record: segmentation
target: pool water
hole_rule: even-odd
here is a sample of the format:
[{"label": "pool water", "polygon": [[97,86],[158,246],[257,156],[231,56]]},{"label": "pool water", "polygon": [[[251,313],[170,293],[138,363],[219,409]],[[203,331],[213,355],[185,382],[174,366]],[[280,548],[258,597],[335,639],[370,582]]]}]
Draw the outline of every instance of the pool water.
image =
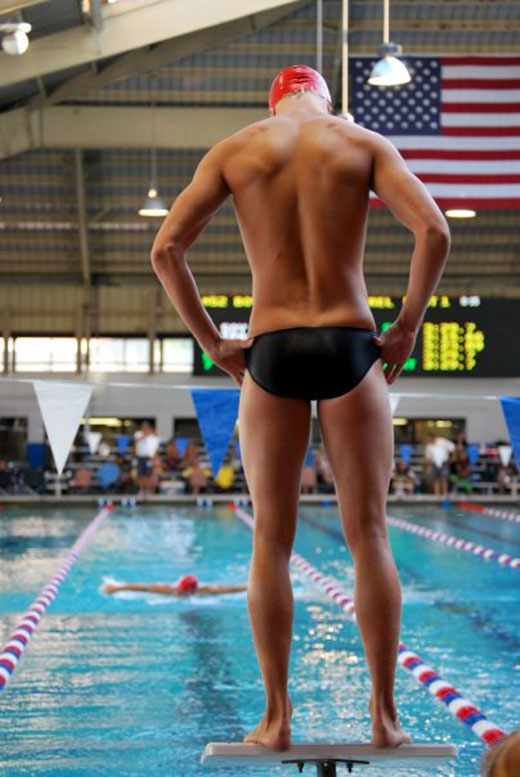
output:
[{"label": "pool water", "polygon": [[[206,583],[246,583],[251,547],[251,532],[225,505],[208,508],[182,507],[117,508],[80,557],[42,621],[0,701],[2,777],[33,775],[107,777],[156,774],[201,775],[200,754],[207,741],[238,741],[257,724],[263,712],[263,690],[250,632],[245,593],[175,599],[143,594],[106,596],[98,592],[105,576],[132,582],[174,581],[182,574],[193,571]],[[520,572],[390,527],[390,535],[403,586],[403,641],[498,725],[508,731],[520,725]],[[369,679],[357,628],[337,606],[299,572],[294,572],[295,622],[290,689],[294,706],[293,741],[368,741],[370,731],[368,711]],[[3,614],[0,636],[3,645],[42,585],[50,578],[74,541],[93,516],[93,510],[73,507],[54,509],[5,507],[0,513],[0,607]],[[476,776],[484,747],[472,731],[460,722],[405,670],[398,666],[396,696],[402,722],[416,741],[455,742],[461,750],[456,765],[437,768],[436,775]],[[343,542],[336,507],[301,506],[295,549],[325,574],[335,577],[345,590],[353,589],[352,562]],[[520,556],[520,526],[452,508],[391,506],[388,514],[433,527]],[[239,768],[240,775],[267,773],[259,769]],[[392,771],[393,777],[412,774],[405,769]],[[218,775],[230,774],[236,770],[220,768]],[[388,774],[373,767],[368,774]]]}]

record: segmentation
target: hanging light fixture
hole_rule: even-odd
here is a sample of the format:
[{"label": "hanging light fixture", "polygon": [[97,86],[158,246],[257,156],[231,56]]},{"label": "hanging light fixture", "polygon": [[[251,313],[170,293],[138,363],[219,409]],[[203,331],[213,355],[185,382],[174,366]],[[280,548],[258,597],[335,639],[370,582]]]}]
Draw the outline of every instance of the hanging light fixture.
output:
[{"label": "hanging light fixture", "polygon": [[383,41],[382,45],[378,49],[378,56],[381,57],[374,66],[368,79],[369,84],[375,86],[392,86],[405,84],[411,82],[411,76],[403,62],[398,58],[402,53],[402,45],[389,42],[389,0],[383,0],[383,14],[384,18]]},{"label": "hanging light fixture", "polygon": [[0,24],[1,46],[5,53],[15,56],[21,55],[27,51],[29,44],[28,34],[32,28],[31,24],[24,22],[7,22]]},{"label": "hanging light fixture", "polygon": [[445,211],[445,215],[450,218],[457,218],[461,219],[466,218],[473,218],[477,215],[476,211],[470,208],[450,208]]},{"label": "hanging light fixture", "polygon": [[154,109],[152,105],[152,136],[151,159],[151,180],[147,194],[142,206],[138,211],[138,215],[145,217],[162,217],[167,215],[168,211],[163,198],[159,196],[157,181],[157,162],[156,158],[157,150],[156,145],[155,118]]}]

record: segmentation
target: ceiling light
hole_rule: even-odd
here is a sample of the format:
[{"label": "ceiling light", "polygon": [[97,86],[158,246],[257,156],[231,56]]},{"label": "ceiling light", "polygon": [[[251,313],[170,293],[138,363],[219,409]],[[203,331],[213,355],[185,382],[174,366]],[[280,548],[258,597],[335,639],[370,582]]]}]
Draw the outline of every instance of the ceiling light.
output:
[{"label": "ceiling light", "polygon": [[157,182],[157,154],[155,124],[155,114],[153,105],[151,114],[152,120],[152,136],[151,159],[151,169],[150,184],[146,198],[141,208],[137,211],[139,216],[148,217],[162,217],[168,214],[168,210],[162,197],[159,196]]},{"label": "ceiling light", "polygon": [[163,199],[158,195],[158,191],[155,185],[153,183],[149,189],[145,200],[142,207],[138,211],[138,215],[146,217],[161,217],[167,215],[168,210]]},{"label": "ceiling light", "polygon": [[450,218],[472,218],[477,216],[476,211],[472,209],[456,208],[451,209],[447,209],[444,214]]},{"label": "ceiling light", "polygon": [[403,62],[393,55],[402,53],[402,46],[389,42],[383,44],[378,50],[378,55],[382,57],[375,64],[368,79],[369,84],[375,86],[393,86],[402,85],[410,82],[411,78],[410,74]]},{"label": "ceiling light", "polygon": [[30,24],[23,22],[17,23],[13,22],[0,24],[0,34],[4,34],[1,42],[4,52],[10,55],[22,55],[27,49],[29,45],[29,40],[27,35],[32,29]]}]

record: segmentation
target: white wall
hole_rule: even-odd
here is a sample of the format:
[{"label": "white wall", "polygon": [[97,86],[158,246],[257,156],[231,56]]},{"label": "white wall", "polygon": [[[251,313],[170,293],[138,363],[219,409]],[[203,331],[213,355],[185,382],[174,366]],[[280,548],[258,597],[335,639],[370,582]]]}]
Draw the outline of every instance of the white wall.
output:
[{"label": "white wall", "polygon": [[[520,396],[520,378],[500,379],[477,378],[469,379],[401,378],[391,389],[391,393],[426,393],[427,399],[402,398],[396,411],[396,416],[440,418],[467,418],[467,438],[469,442],[491,441],[501,438],[509,438],[499,401],[484,401],[478,398],[484,395],[509,395]],[[195,413],[188,390],[168,387],[178,385],[209,385],[233,388],[235,384],[229,379],[221,378],[206,379],[177,374],[151,376],[112,373],[89,378],[95,387],[89,409],[91,416],[150,416],[156,419],[158,434],[165,440],[173,434],[173,418],[195,418]],[[0,378],[0,416],[19,416],[28,418],[28,442],[43,441],[43,426],[31,382],[13,382]],[[55,375],[52,380],[77,382],[76,377]],[[34,377],[40,379],[48,377],[40,374],[32,376],[24,375],[24,381]],[[450,395],[466,395],[471,398],[457,400]],[[316,415],[316,408],[313,402],[313,415]],[[117,383],[130,385],[111,386]]]},{"label": "white wall", "polygon": [[[466,418],[466,437],[469,442],[493,441],[499,438],[509,439],[509,435],[502,411],[501,404],[498,400],[485,401],[479,397],[488,396],[520,396],[520,378],[462,378],[458,379],[442,378],[405,378],[398,381],[391,389],[391,393],[424,393],[429,395],[427,399],[402,398],[394,415],[407,417]],[[456,399],[456,394],[468,398]]]}]

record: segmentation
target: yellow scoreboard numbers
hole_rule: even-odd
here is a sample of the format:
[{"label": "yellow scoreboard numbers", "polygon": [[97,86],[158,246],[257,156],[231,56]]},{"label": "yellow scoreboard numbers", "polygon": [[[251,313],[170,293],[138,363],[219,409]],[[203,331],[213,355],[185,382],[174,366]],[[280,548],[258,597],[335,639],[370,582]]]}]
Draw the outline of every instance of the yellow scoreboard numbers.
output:
[{"label": "yellow scoreboard numbers", "polygon": [[422,367],[426,372],[434,371],[453,372],[458,370],[469,371],[474,370],[477,364],[477,354],[485,349],[485,335],[473,320],[463,323],[449,321],[436,323],[427,321],[422,326]]}]

